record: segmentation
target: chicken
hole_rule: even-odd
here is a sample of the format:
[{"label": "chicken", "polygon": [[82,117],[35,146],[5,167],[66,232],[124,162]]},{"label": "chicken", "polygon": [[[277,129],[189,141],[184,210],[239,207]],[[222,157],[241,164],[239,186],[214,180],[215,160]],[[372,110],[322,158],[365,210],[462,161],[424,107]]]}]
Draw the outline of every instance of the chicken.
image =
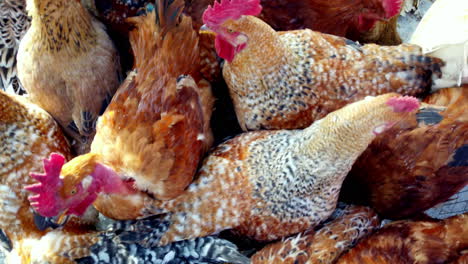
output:
[{"label": "chicken", "polygon": [[429,220],[423,221],[399,221],[389,224],[370,236],[361,240],[355,247],[341,257],[337,263],[360,263],[365,264],[370,263],[374,264],[379,263],[415,263],[419,264],[440,263],[448,263],[457,259],[460,255],[462,251],[468,249],[468,214],[463,214],[440,221]]},{"label": "chicken", "polygon": [[[157,231],[158,222],[151,219],[134,222],[118,222],[112,225],[109,230],[99,232],[91,231],[78,235],[71,235],[59,230],[50,232],[39,239],[31,240],[24,244],[21,252],[14,252],[18,255],[10,255],[10,263],[35,263],[66,264],[77,263],[90,264],[94,263],[98,264],[155,263],[224,263],[239,264],[250,263],[248,258],[238,252],[236,246],[225,240],[213,237],[198,238],[190,241],[183,241],[160,247],[144,248],[133,240],[138,239],[143,239]],[[18,261],[21,257],[30,260],[27,262]]]},{"label": "chicken", "polygon": [[20,82],[18,81],[16,67],[16,56],[18,51],[20,40],[25,33],[30,23],[29,19],[27,16],[25,8],[25,0],[1,0],[0,3],[0,89],[11,93],[24,94],[25,92]]},{"label": "chicken", "polygon": [[[14,258],[16,252],[21,251],[21,248],[31,240],[38,239],[47,232],[36,227],[35,223],[41,227],[27,199],[27,193],[23,187],[34,182],[28,172],[41,169],[41,159],[46,157],[52,152],[59,153],[67,158],[71,158],[70,148],[62,132],[51,116],[43,110],[20,96],[10,94],[0,91],[0,139],[1,152],[0,161],[1,165],[0,172],[0,247],[6,254],[8,258]],[[82,218],[78,219],[74,215],[63,231],[67,233],[78,233],[94,224],[97,218],[97,212],[91,206]],[[12,261],[9,263],[29,263],[29,262]]]},{"label": "chicken", "polygon": [[[434,105],[423,105],[415,117],[411,116],[378,136],[357,160],[345,181],[341,195],[349,202],[362,202],[369,205],[384,217],[393,219],[414,216],[440,203],[445,201],[468,184],[468,121],[468,88],[447,109]],[[448,92],[453,91],[454,96],[463,88],[451,88]],[[430,97],[435,98],[439,97],[437,93]]]},{"label": "chicken", "polygon": [[262,9],[258,0],[241,1],[237,0],[223,0],[206,10],[203,16],[205,24],[204,30],[212,30],[216,35],[215,41],[218,54],[226,60],[223,70],[223,75],[228,85],[240,126],[245,130],[272,129],[290,129],[306,127],[316,120],[348,103],[361,99],[366,96],[394,92],[418,96],[431,88],[432,78],[436,78],[443,63],[440,59],[423,56],[419,47],[414,45],[405,45],[386,47],[369,44],[362,46],[346,39],[308,30],[277,32],[261,20],[253,16],[259,14]]},{"label": "chicken", "polygon": [[326,224],[316,232],[310,230],[296,236],[269,245],[252,256],[252,264],[271,263],[293,263],[297,264],[304,263],[334,263],[341,254],[356,244],[358,240],[372,232],[379,224],[378,217],[372,209],[366,207],[356,206],[346,206],[336,218]]},{"label": "chicken", "polygon": [[463,83],[468,83],[468,2],[455,0],[436,0],[426,13],[418,25],[409,42],[421,46],[425,54],[441,58],[447,63],[442,69],[442,78],[435,81],[434,88],[444,88],[454,86],[459,86]]},{"label": "chicken", "polygon": [[[156,3],[157,14],[151,12],[146,16],[132,18],[138,29],[131,32],[130,38],[136,57],[135,71],[130,74],[117,92],[105,113],[101,116],[97,125],[97,132],[91,146],[91,152],[75,158],[63,166],[61,174],[70,181],[63,186],[65,193],[64,202],[70,198],[73,205],[62,204],[55,208],[47,208],[39,209],[39,213],[45,216],[54,216],[61,210],[60,206],[71,206],[76,208],[67,212],[78,214],[89,206],[89,202],[97,201],[93,204],[99,211],[108,217],[121,220],[134,219],[148,215],[145,208],[145,204],[155,199],[167,200],[179,196],[192,181],[202,157],[212,144],[212,134],[209,126],[213,100],[209,83],[201,79],[198,66],[199,59],[198,36],[192,27],[190,18],[180,14],[184,3],[180,0],[174,1],[163,0]],[[47,177],[40,180],[44,186],[31,187],[31,191],[59,187],[57,181],[51,180],[55,175],[46,173]],[[59,203],[63,200],[60,196],[47,198],[41,196],[31,199],[40,204],[46,199],[52,199]],[[65,161],[58,153],[50,158],[61,167]],[[86,194],[89,188],[95,190],[88,200],[73,199]],[[84,185],[75,190],[75,184]]]},{"label": "chicken", "polygon": [[90,144],[95,132],[95,125],[98,115],[103,112],[119,84],[120,67],[118,57],[113,44],[105,31],[104,26],[90,15],[79,1],[59,0],[27,0],[28,13],[32,18],[31,26],[21,41],[17,58],[17,69],[19,78],[32,101],[51,114],[60,124],[68,135],[73,138],[73,147],[78,154],[88,152]]},{"label": "chicken", "polygon": [[[169,228],[159,236],[155,236],[144,243],[148,245],[165,245],[171,242],[200,237],[219,232],[226,229],[233,229],[240,234],[264,241],[269,241],[303,231],[318,224],[330,216],[335,207],[342,182],[355,160],[375,137],[400,119],[412,114],[419,106],[419,102],[414,97],[402,97],[397,94],[388,94],[371,98],[348,105],[303,130],[261,131],[246,133],[232,139],[217,147],[204,162],[194,182],[180,195],[171,200],[154,200],[145,207],[153,214],[161,214],[161,225]],[[27,188],[37,195],[30,197],[32,204],[39,213],[47,217],[51,217],[65,213],[78,215],[97,198],[109,195],[126,195],[125,181],[108,167],[99,163],[89,166],[72,161],[64,165],[60,155],[52,154],[51,160],[58,167],[62,167],[61,172],[47,170],[39,183]],[[120,202],[118,210],[121,214],[130,205]],[[101,187],[97,186],[99,182],[108,183]],[[90,175],[87,179],[80,175]]]}]

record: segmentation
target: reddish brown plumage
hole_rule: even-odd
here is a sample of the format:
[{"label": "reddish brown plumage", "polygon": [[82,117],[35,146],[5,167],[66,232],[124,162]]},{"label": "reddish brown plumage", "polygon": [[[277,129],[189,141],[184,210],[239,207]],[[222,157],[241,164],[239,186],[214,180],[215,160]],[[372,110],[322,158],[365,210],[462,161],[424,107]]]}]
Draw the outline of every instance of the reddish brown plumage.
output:
[{"label": "reddish brown plumage", "polygon": [[[438,92],[425,100],[434,103],[448,104],[448,108],[432,105],[422,105],[417,118],[413,117],[404,120],[376,138],[366,151],[359,158],[345,181],[342,195],[347,199],[356,201],[359,197],[387,218],[402,218],[417,214],[437,204],[446,200],[462,188],[468,183],[468,167],[466,154],[468,146],[468,111],[466,106],[468,102],[468,88],[452,88]],[[452,94],[452,99],[447,97]]]},{"label": "reddish brown plumage", "polygon": [[370,208],[358,206],[347,206],[346,208],[338,210],[343,210],[336,218],[327,223],[321,228],[316,231],[310,230],[300,235],[291,237],[285,240],[271,244],[262,249],[252,256],[252,264],[283,263],[293,264],[310,263],[319,263],[323,264],[330,263],[334,263],[341,254],[356,244],[358,240],[372,232],[374,228],[377,228],[380,222],[374,211]]},{"label": "reddish brown plumage", "polygon": [[404,263],[426,264],[433,263],[448,263],[457,259],[468,246],[468,214],[466,213],[461,215],[455,216],[442,221],[400,221],[389,224],[370,236],[362,240],[352,249],[338,260],[337,264],[346,263],[377,264]]}]

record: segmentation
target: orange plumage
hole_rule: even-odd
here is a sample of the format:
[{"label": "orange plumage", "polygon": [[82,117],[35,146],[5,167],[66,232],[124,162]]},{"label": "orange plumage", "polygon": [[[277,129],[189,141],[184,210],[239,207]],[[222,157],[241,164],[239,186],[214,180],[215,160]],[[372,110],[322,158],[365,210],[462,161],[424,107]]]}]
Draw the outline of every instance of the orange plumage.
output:
[{"label": "orange plumage", "polygon": [[462,251],[468,249],[468,213],[456,216],[440,221],[431,220],[413,221],[399,221],[389,224],[370,236],[362,240],[352,249],[338,260],[337,264],[352,263],[372,264],[409,263],[425,264],[436,263],[449,263],[456,260],[460,257]]},{"label": "orange plumage", "polygon": [[450,88],[438,92],[425,99],[425,101],[441,105],[423,105],[416,117],[409,117],[377,137],[369,147],[356,162],[345,182],[342,195],[351,201],[356,201],[360,198],[362,202],[366,202],[387,218],[401,218],[415,215],[444,201],[468,184],[468,111],[466,106],[468,102],[468,88]]},{"label": "orange plumage", "polygon": [[[210,123],[213,101],[210,85],[207,81],[201,78],[200,67],[199,39],[197,32],[193,30],[190,18],[182,14],[183,1],[158,1],[154,11],[147,15],[129,19],[137,28],[129,34],[135,57],[135,68],[117,91],[112,101],[98,122],[96,135],[92,143],[90,153],[78,157],[65,164],[54,164],[61,167],[61,178],[46,171],[46,176],[63,183],[55,185],[58,195],[49,199],[56,199],[56,204],[41,211],[42,198],[37,198],[38,212],[45,216],[53,216],[59,213],[79,214],[93,202],[96,208],[106,216],[116,219],[134,219],[152,214],[147,205],[156,200],[167,200],[179,196],[192,181],[203,155],[210,147],[213,142]],[[45,185],[40,184],[32,189],[37,193],[46,193]],[[89,188],[93,191],[88,191],[92,197],[82,198],[87,192],[82,191]],[[53,163],[61,159],[54,158]]]}]

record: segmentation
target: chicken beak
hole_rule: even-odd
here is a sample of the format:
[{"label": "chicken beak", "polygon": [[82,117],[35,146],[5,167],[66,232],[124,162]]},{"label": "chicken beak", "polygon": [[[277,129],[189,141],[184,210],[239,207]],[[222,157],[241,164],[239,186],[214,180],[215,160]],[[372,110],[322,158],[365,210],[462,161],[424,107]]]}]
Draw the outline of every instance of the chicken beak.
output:
[{"label": "chicken beak", "polygon": [[60,227],[64,225],[67,221],[69,216],[65,214],[67,213],[66,209],[57,219],[57,221],[55,221],[55,217],[46,217],[42,216],[35,212],[34,213],[34,221],[35,225],[40,231],[44,231],[48,228],[55,229]]},{"label": "chicken beak", "polygon": [[215,35],[217,34],[209,28],[208,28],[205,24],[201,26],[199,32],[200,34]]}]

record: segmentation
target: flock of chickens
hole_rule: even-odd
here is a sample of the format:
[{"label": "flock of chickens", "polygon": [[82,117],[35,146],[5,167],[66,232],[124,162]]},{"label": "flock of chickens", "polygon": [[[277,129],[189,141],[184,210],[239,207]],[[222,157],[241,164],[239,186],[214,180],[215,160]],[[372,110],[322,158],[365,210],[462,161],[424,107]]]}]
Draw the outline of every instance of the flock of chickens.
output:
[{"label": "flock of chickens", "polygon": [[[468,4],[462,0],[436,0],[408,45],[402,43],[396,31],[396,19],[404,3],[400,0],[199,0],[11,0],[0,0],[0,107],[0,244],[8,263],[417,263],[468,263],[468,212],[443,220],[429,218],[423,211],[447,200],[468,184],[468,77]],[[435,22],[443,20],[436,10],[453,10],[449,33],[434,41],[434,32],[447,32]],[[98,213],[115,220],[109,227],[100,227]],[[381,219],[392,219],[387,225]]]}]

